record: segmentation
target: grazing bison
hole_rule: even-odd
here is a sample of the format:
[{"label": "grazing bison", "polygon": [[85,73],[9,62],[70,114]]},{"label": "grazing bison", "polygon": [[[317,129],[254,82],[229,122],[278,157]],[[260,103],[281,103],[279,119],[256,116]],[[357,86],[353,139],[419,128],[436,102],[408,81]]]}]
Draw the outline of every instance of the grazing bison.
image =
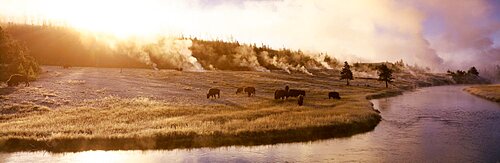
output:
[{"label": "grazing bison", "polygon": [[299,95],[306,96],[305,91],[303,90],[293,89],[289,89],[288,94],[287,92],[287,97],[298,97]]},{"label": "grazing bison", "polygon": [[299,95],[298,101],[298,105],[301,106],[303,105],[304,100],[304,96],[303,95]]},{"label": "grazing bison", "polygon": [[256,91],[254,87],[247,87],[243,90],[248,94],[249,98],[252,94],[255,95]]},{"label": "grazing bison", "polygon": [[242,93],[243,91],[243,87],[238,87],[240,88],[237,88],[236,94]]},{"label": "grazing bison", "polygon": [[280,99],[284,100],[286,98],[287,92],[284,90],[283,90],[279,89],[281,90],[276,90],[274,96],[275,99]]},{"label": "grazing bison", "polygon": [[27,76],[19,74],[13,74],[15,75],[11,75],[7,82],[7,84],[9,87],[12,86],[17,86],[22,82],[24,82],[26,87],[29,86],[29,80]]},{"label": "grazing bison", "polygon": [[328,96],[330,100],[332,98],[337,99],[341,99],[340,94],[337,92],[329,92]]},{"label": "grazing bison", "polygon": [[220,98],[220,91],[219,89],[211,88],[208,93],[207,95],[207,99],[211,97],[216,98]]},{"label": "grazing bison", "polygon": [[63,67],[63,69],[67,69],[71,67],[67,64],[65,64],[61,67]]}]

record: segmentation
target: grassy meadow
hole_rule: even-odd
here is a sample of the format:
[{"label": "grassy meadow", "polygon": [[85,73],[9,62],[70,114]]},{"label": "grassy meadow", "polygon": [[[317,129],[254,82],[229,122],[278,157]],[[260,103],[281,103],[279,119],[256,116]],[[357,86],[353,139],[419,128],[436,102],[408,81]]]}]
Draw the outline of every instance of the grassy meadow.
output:
[{"label": "grassy meadow", "polygon": [[[419,85],[416,81],[432,83],[443,76],[428,74],[412,78],[407,74],[396,74],[396,81],[387,90],[384,83],[370,78],[359,78],[351,81],[351,86],[346,86],[344,81],[339,80],[338,71],[328,70],[311,70],[314,76],[298,73],[289,74],[281,71],[265,72],[243,71],[219,71],[187,72],[171,70],[128,69],[106,68],[85,68],[75,67],[67,69],[47,66],[37,81],[32,83],[30,87],[19,86],[14,88],[3,85],[0,90],[0,151],[48,150],[57,152],[105,149],[162,149],[223,146],[228,145],[250,145],[305,141],[347,136],[372,130],[381,119],[367,99],[378,98],[400,94]],[[292,89],[302,89],[307,91],[304,106],[298,106],[296,97],[285,100],[274,100],[275,89],[283,89],[286,84]],[[256,96],[249,97],[245,94],[235,94],[237,87],[252,86],[256,88]],[[221,99],[207,99],[206,94],[209,88],[219,88],[221,92]],[[337,91],[341,94],[342,100],[328,99],[328,91]]]},{"label": "grassy meadow", "polygon": [[496,102],[500,102],[500,84],[496,84],[492,85],[481,85],[465,88],[465,92],[466,91],[477,96],[490,100]]}]

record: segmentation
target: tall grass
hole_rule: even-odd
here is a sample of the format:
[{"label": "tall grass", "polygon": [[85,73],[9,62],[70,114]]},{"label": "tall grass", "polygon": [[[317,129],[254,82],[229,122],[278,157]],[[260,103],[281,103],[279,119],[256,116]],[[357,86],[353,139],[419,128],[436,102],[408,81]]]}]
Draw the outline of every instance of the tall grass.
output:
[{"label": "tall grass", "polygon": [[492,85],[481,85],[465,88],[465,92],[466,91],[477,96],[490,100],[496,102],[500,102],[500,84],[496,84]]}]

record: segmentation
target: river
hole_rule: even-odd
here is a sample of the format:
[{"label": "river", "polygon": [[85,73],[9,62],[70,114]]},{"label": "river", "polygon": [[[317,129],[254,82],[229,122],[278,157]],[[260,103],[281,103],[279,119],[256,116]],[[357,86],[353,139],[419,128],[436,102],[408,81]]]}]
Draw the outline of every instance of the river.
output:
[{"label": "river", "polygon": [[163,150],[135,151],[90,151],[71,153],[28,152],[0,153],[0,162],[287,162],[360,162],[496,162],[500,161],[500,104],[488,101],[474,96],[462,91],[465,86],[441,86],[425,88],[406,93],[400,96],[382,99],[372,100],[375,108],[380,110],[383,119],[373,131],[344,138],[336,138],[310,142],[255,146],[236,146],[211,148]]}]

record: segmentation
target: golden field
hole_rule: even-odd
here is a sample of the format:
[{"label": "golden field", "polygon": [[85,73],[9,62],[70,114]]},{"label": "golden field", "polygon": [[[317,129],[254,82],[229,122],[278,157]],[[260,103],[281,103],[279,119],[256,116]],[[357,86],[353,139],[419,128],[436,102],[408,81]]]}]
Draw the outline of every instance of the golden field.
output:
[{"label": "golden field", "polygon": [[[338,80],[338,71],[328,70],[311,71],[315,76],[297,73],[290,74],[283,72],[221,71],[187,72],[171,70],[125,69],[105,68],[84,68],[76,67],[68,69],[57,67],[44,67],[44,71],[38,80],[27,87],[20,86],[15,88],[2,86],[0,100],[3,104],[0,108],[0,151],[48,150],[53,151],[75,151],[97,149],[160,149],[265,144],[314,140],[345,136],[372,130],[381,121],[381,116],[373,110],[371,104],[367,99],[396,95],[417,85],[415,80],[432,82],[437,78],[445,80],[441,76],[429,74],[412,78],[405,74],[395,74],[406,79],[397,80],[387,90],[384,83],[368,78],[351,80],[351,86],[346,86],[344,81]],[[305,104],[298,107],[296,97],[283,101],[274,99],[274,90],[283,89],[286,84],[293,89],[301,89],[306,90]],[[256,96],[249,97],[245,94],[235,94],[236,87],[252,86],[257,89]],[[206,94],[209,88],[219,88],[221,92],[221,99],[207,99]],[[340,92],[341,100],[328,99],[328,91]]]}]

